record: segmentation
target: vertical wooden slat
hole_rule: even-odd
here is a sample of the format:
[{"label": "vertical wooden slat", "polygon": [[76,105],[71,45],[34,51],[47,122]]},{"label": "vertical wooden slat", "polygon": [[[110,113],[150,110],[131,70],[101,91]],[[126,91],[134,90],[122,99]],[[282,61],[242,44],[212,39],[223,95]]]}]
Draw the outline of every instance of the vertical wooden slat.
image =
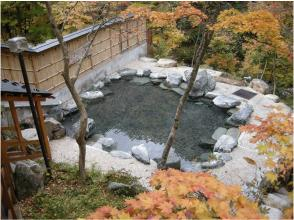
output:
[{"label": "vertical wooden slat", "polygon": [[53,159],[51,158],[51,154],[48,138],[46,128],[44,122],[44,116],[40,102],[40,100],[35,100],[35,104],[38,117],[39,121],[40,128],[44,138],[45,147],[46,151],[46,154],[49,160]]},{"label": "vertical wooden slat", "polygon": [[110,48],[110,58],[112,58],[112,41],[111,28],[109,28],[109,34]]},{"label": "vertical wooden slat", "polygon": [[35,67],[34,60],[32,55],[29,55],[29,58],[31,62],[33,73],[34,77],[35,85],[37,88],[40,88],[40,84],[38,78]]}]

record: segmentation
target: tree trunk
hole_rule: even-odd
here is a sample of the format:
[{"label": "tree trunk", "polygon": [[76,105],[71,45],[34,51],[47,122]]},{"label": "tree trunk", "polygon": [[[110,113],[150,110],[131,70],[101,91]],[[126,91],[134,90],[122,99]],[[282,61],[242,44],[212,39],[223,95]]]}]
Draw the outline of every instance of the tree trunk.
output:
[{"label": "tree trunk", "polygon": [[76,140],[79,146],[79,170],[80,178],[85,181],[86,175],[85,168],[86,146],[85,135],[87,127],[87,122],[88,116],[84,105],[74,85],[75,80],[71,80],[70,76],[69,67],[69,53],[67,45],[64,41],[63,38],[61,31],[58,28],[52,13],[51,3],[49,2],[45,2],[47,10],[49,20],[52,26],[53,31],[59,42],[62,50],[64,67],[62,75],[69,90],[79,110],[80,114],[80,127],[77,135],[76,136]]},{"label": "tree trunk", "polygon": [[166,163],[169,153],[170,149],[172,146],[175,140],[176,134],[177,128],[178,130],[181,115],[184,105],[189,95],[192,88],[197,75],[198,70],[201,63],[206,50],[209,44],[213,34],[213,31],[208,30],[204,27],[203,29],[204,33],[202,33],[201,41],[196,53],[196,58],[191,75],[187,88],[184,94],[180,99],[176,112],[173,125],[169,134],[162,156],[160,163],[158,164],[158,168],[162,169],[166,168]]}]

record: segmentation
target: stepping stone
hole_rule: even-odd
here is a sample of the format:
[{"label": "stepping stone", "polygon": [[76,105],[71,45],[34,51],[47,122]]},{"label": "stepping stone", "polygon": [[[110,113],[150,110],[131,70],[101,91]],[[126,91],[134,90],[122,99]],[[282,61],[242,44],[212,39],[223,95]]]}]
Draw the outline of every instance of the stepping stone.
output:
[{"label": "stepping stone", "polygon": [[215,145],[214,146],[214,152],[219,152],[230,153],[233,149],[233,148],[237,146],[237,140],[236,140],[230,136],[226,135],[222,135],[217,141]]},{"label": "stepping stone", "polygon": [[204,169],[214,169],[224,166],[225,163],[221,160],[211,160],[213,161],[209,161],[201,163],[201,168]]},{"label": "stepping stone", "polygon": [[227,129],[222,127],[218,127],[214,132],[211,137],[213,137],[211,138],[217,141],[222,135],[223,135],[227,133]]}]

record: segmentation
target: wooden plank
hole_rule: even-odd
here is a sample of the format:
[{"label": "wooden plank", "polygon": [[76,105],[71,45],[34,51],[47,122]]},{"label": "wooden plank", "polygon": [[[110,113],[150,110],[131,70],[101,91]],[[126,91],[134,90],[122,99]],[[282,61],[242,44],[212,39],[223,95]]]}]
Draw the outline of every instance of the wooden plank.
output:
[{"label": "wooden plank", "polygon": [[46,151],[46,155],[50,161],[52,159],[51,154],[51,152],[48,139],[46,128],[44,121],[44,115],[42,111],[42,107],[41,106],[40,101],[35,101],[35,104],[38,117],[39,121],[39,123],[43,138],[44,138],[45,149]]},{"label": "wooden plank", "polygon": [[[16,96],[10,95],[4,94],[6,95],[1,95],[2,102],[3,101],[28,101],[28,97],[24,96]],[[33,95],[33,99],[36,100],[45,101],[46,99],[47,98],[43,97],[35,95],[34,97]],[[49,96],[48,98],[50,98]]]},{"label": "wooden plank", "polygon": [[36,152],[34,153],[30,154],[32,155],[18,156],[10,157],[9,160],[11,162],[19,161],[21,160],[34,159],[42,157],[42,153],[40,152]]}]

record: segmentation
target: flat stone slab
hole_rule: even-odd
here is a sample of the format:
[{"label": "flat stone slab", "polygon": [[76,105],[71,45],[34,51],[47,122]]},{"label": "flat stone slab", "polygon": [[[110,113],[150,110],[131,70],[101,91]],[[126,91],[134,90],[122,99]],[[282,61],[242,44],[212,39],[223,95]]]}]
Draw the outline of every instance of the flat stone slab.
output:
[{"label": "flat stone slab", "polygon": [[216,141],[223,135],[227,133],[227,129],[222,127],[218,127],[214,132],[212,135],[212,139],[216,140]]},{"label": "flat stone slab", "polygon": [[88,91],[83,93],[79,96],[83,99],[89,101],[94,100],[101,99],[105,96],[104,95],[101,91]]},{"label": "flat stone slab", "polygon": [[129,82],[137,85],[144,85],[150,83],[151,81],[149,78],[145,77],[135,77]]},{"label": "flat stone slab", "polygon": [[178,95],[183,96],[185,92],[183,89],[179,88],[172,88],[171,90],[178,94]]},{"label": "flat stone slab", "polygon": [[177,66],[177,62],[175,60],[163,58],[164,59],[159,59],[157,62],[157,66],[160,67],[164,67],[166,68],[171,67],[175,67]]},{"label": "flat stone slab", "polygon": [[123,159],[130,159],[132,158],[131,154],[128,153],[123,151],[117,151],[115,150],[110,152],[111,156],[116,157]]},{"label": "flat stone slab", "polygon": [[148,62],[146,63],[151,62],[152,63],[157,62],[157,59],[148,57],[140,57],[139,60],[143,62]]},{"label": "flat stone slab", "polygon": [[236,140],[238,140],[240,133],[240,132],[239,128],[229,128],[226,133],[226,135],[228,135],[232,137]]},{"label": "flat stone slab", "polygon": [[237,106],[241,104],[242,103],[238,100],[232,97],[221,95],[222,96],[217,96],[217,97],[213,99],[213,103],[217,106],[221,108],[232,108]]}]

